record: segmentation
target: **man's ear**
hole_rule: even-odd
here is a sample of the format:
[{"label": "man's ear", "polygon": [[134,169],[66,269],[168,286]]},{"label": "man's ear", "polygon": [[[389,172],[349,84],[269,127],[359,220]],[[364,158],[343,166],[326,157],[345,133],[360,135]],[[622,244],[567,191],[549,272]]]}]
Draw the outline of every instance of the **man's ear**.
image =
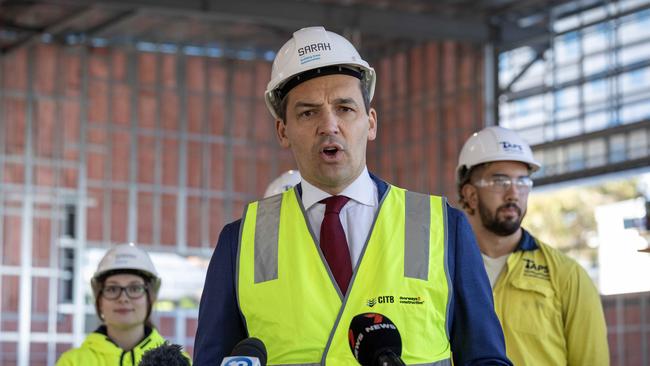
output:
[{"label": "man's ear", "polygon": [[467,206],[468,206],[469,212],[473,212],[477,209],[478,205],[478,191],[476,187],[468,183],[466,183],[461,190],[463,198]]},{"label": "man's ear", "polygon": [[368,116],[369,126],[368,137],[368,141],[372,141],[375,140],[377,132],[377,114],[375,109],[374,108],[370,108]]},{"label": "man's ear", "polygon": [[286,148],[290,147],[290,143],[286,133],[286,123],[283,121],[277,118],[276,123],[276,136],[279,142],[282,147]]}]

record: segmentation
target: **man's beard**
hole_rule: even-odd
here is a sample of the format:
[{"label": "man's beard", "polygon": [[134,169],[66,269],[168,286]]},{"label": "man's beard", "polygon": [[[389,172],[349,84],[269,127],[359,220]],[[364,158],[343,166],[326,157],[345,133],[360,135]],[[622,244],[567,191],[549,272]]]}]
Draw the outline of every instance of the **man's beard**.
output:
[{"label": "man's beard", "polygon": [[[520,208],[515,203],[508,203],[498,207],[493,216],[488,208],[484,206],[482,202],[479,201],[479,205],[478,207],[481,220],[484,227],[489,231],[500,236],[508,236],[516,232],[520,227],[523,216]],[[502,220],[498,219],[498,214],[501,209],[507,209],[509,208],[514,208],[517,212],[517,218],[513,218]]]}]

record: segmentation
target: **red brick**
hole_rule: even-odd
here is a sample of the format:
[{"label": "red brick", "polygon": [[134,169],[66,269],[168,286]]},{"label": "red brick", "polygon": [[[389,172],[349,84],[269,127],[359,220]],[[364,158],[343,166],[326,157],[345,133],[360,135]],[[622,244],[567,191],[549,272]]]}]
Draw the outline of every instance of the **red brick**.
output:
[{"label": "red brick", "polygon": [[88,178],[92,180],[102,180],[104,179],[106,159],[106,153],[100,152],[88,151],[87,156],[87,170]]},{"label": "red brick", "polygon": [[209,89],[212,93],[215,93],[219,95],[223,95],[227,93],[226,87],[226,83],[227,73],[221,59],[208,59],[209,66],[208,67]]},{"label": "red brick", "polygon": [[[72,333],[72,316],[67,314],[58,313],[57,316],[56,328],[56,332],[61,333]],[[59,352],[59,348],[67,350],[72,345],[64,344],[57,344],[57,353]]]},{"label": "red brick", "polygon": [[139,135],[137,138],[138,142],[137,149],[138,162],[137,160],[137,183],[154,184],[156,161],[156,151],[155,138],[147,135]]},{"label": "red brick", "polygon": [[63,121],[57,121],[57,124],[62,125],[63,129],[62,133],[63,135],[64,148],[68,147],[79,142],[80,138],[80,132],[79,128],[80,124],[80,107],[79,102],[75,100],[76,101],[67,101],[63,102]]},{"label": "red brick", "polygon": [[157,55],[153,53],[139,53],[137,57],[138,67],[138,83],[142,86],[155,86],[156,82],[157,68]]},{"label": "red brick", "polygon": [[250,101],[245,99],[241,99],[239,100],[235,100],[234,105],[233,121],[230,122],[232,127],[233,137],[245,139],[250,131],[249,127],[251,123],[252,115],[252,108]]},{"label": "red brick", "polygon": [[88,69],[90,77],[96,79],[109,80],[109,67],[107,58],[108,54],[108,49],[94,48],[89,54],[89,58]]},{"label": "red brick", "polygon": [[435,99],[441,91],[439,89],[439,81],[440,75],[439,71],[440,59],[440,51],[441,45],[437,42],[428,42],[425,47],[425,65],[423,77],[425,81],[425,90],[430,99]]},{"label": "red brick", "polygon": [[203,147],[201,143],[194,141],[188,142],[187,151],[187,186],[194,188],[201,188],[203,180],[203,158],[202,149]]},{"label": "red brick", "polygon": [[64,75],[63,88],[60,92],[69,97],[79,97],[81,92],[81,62],[77,53],[71,54],[63,52],[63,64],[62,66]]},{"label": "red brick", "polygon": [[179,111],[179,102],[178,97],[175,93],[169,92],[163,92],[161,99],[162,104],[161,109],[161,127],[164,129],[174,130],[178,130],[179,126],[179,120],[180,116]]},{"label": "red brick", "polygon": [[224,213],[223,209],[224,205],[223,200],[214,198],[210,199],[209,216],[209,224],[210,244],[212,247],[216,246],[221,230],[225,224]]},{"label": "red brick", "polygon": [[50,45],[40,45],[35,48],[34,57],[35,68],[34,81],[34,90],[41,94],[54,94],[55,90],[55,83],[59,75],[57,75],[57,54],[57,47]]},{"label": "red brick", "polygon": [[252,126],[255,141],[259,143],[269,143],[277,145],[275,121],[262,100],[254,105],[254,114],[255,118],[253,128]]},{"label": "red brick", "polygon": [[20,154],[24,153],[26,137],[26,109],[27,105],[25,100],[21,98],[15,98],[5,97],[5,108],[6,124],[0,125],[0,128],[4,127],[6,150],[6,154]]},{"label": "red brick", "polygon": [[[251,69],[249,63],[240,62],[235,64],[235,69],[232,84],[234,95],[237,98],[245,98],[257,94],[252,90],[253,84],[253,78],[252,80],[253,73]],[[258,93],[262,93],[264,91],[257,91]]]},{"label": "red brick", "polygon": [[[33,233],[32,256],[32,265],[36,267],[46,267],[50,266],[50,257],[51,253],[50,249],[52,240],[51,233],[51,222],[49,218],[46,219],[42,218],[33,218]],[[39,309],[43,311],[47,309]],[[47,304],[47,299],[44,303]]]},{"label": "red brick", "polygon": [[102,81],[94,81],[89,81],[88,98],[88,120],[91,122],[108,123],[108,86],[106,82]]},{"label": "red brick", "polygon": [[138,192],[137,203],[137,213],[138,217],[137,222],[137,242],[143,244],[153,244],[154,225],[153,221],[154,203],[153,205],[154,196],[148,192]]},{"label": "red brick", "polygon": [[76,189],[77,188],[78,180],[78,170],[75,168],[63,168],[62,171],[62,186],[66,188]]},{"label": "red brick", "polygon": [[125,243],[127,239],[128,207],[128,192],[124,190],[118,190],[116,189],[111,191],[111,200],[110,204],[111,210],[111,227],[110,234],[111,232],[110,240],[115,243]]},{"label": "red brick", "polygon": [[424,47],[418,47],[416,48],[412,48],[409,53],[408,58],[409,84],[409,88],[408,92],[411,99],[415,96],[418,96],[423,90],[424,81],[423,76],[420,72],[423,70],[424,52]]},{"label": "red brick", "polygon": [[[47,366],[47,343],[42,343],[30,342],[30,355],[29,360],[30,366]],[[44,326],[40,326],[38,330],[34,328],[34,323],[38,321],[32,317],[32,331],[45,331],[48,329],[40,329]]]},{"label": "red brick", "polygon": [[220,191],[224,189],[225,159],[225,147],[219,143],[215,143],[211,144],[210,161],[210,187],[211,189]]},{"label": "red brick", "polygon": [[236,192],[247,193],[251,193],[250,184],[251,186],[251,180],[249,175],[250,169],[250,160],[251,162],[250,148],[246,146],[235,146],[234,149],[233,180],[233,190]]},{"label": "red brick", "polygon": [[[0,300],[2,307],[3,314],[16,313],[18,312],[19,282],[19,276],[8,276],[2,276],[2,283],[3,285],[0,289],[1,293]],[[12,326],[5,326],[7,325],[4,321],[5,316],[1,319],[3,320],[2,329],[4,331],[16,331],[17,329]],[[5,261],[5,264],[9,264],[9,263]]]},{"label": "red brick", "polygon": [[127,51],[123,51],[115,48],[113,48],[110,56],[111,60],[112,74],[113,79],[117,81],[127,81],[128,71],[127,62],[128,64],[128,56]]},{"label": "red brick", "polygon": [[[25,165],[18,163],[10,163],[8,162],[4,164],[2,172],[3,183],[15,184],[19,185],[24,184],[25,180]],[[11,205],[15,201],[7,201],[7,204]]]},{"label": "red brick", "polygon": [[[49,289],[50,291],[49,278],[35,277],[32,281],[32,304],[31,308],[32,312],[46,317],[42,320],[38,320],[32,317],[32,332],[47,332],[47,320]],[[49,260],[49,253],[47,258]]]},{"label": "red brick", "polygon": [[271,181],[278,177],[271,175],[271,165],[273,157],[272,151],[267,147],[259,146],[255,154],[256,156],[255,161],[256,183],[255,194],[260,197],[262,197],[268,185]]},{"label": "red brick", "polygon": [[112,122],[116,124],[129,125],[131,119],[130,115],[132,92],[131,88],[126,84],[114,84],[112,92]]},{"label": "red brick", "polygon": [[213,135],[224,136],[225,102],[223,96],[214,96],[210,99],[209,112],[209,127],[208,129]]},{"label": "red brick", "polygon": [[87,214],[86,233],[88,240],[93,241],[103,241],[104,204],[105,206],[104,197],[104,191],[100,189],[88,188],[88,194],[90,203],[87,209],[86,214]]},{"label": "red brick", "polygon": [[161,245],[176,245],[176,223],[177,219],[176,210],[177,204],[176,204],[176,195],[163,194],[162,196],[161,229]]},{"label": "red brick", "polygon": [[204,104],[204,95],[189,95],[187,99],[187,110],[188,132],[192,133],[203,134],[203,125],[205,113]]},{"label": "red brick", "polygon": [[178,144],[178,140],[174,139],[169,139],[165,138],[162,142],[163,143],[162,170],[162,181],[163,185],[174,186],[178,186],[178,151],[179,153]]},{"label": "red brick", "polygon": [[[21,234],[21,218],[19,217],[6,215],[4,218],[3,233],[3,239],[1,249],[3,249],[1,263],[8,266],[15,266],[20,265],[21,247],[22,249],[21,242],[22,237]],[[7,310],[7,309],[3,307],[3,312]]]},{"label": "red brick", "polygon": [[464,89],[471,88],[475,87],[475,82],[478,76],[475,72],[475,68],[476,60],[481,58],[480,54],[480,50],[479,46],[474,45],[470,44],[461,44],[460,49],[460,66],[459,64],[460,72],[460,87]]},{"label": "red brick", "polygon": [[49,158],[54,157],[54,153],[56,138],[60,131],[55,124],[56,124],[57,113],[55,103],[51,100],[40,100],[36,101],[34,130],[35,136],[35,151],[37,156]]},{"label": "red brick", "polygon": [[120,181],[125,182],[129,180],[130,142],[130,137],[128,132],[117,130],[112,133],[111,160],[111,177],[113,181]]},{"label": "red brick", "polygon": [[176,59],[176,55],[164,54],[162,57],[162,64],[161,66],[162,78],[161,82],[163,87],[175,88],[177,85],[177,77],[176,68],[177,64]]},{"label": "red brick", "polygon": [[[2,342],[0,345],[0,353],[3,357],[8,366],[12,366],[17,365],[17,360],[18,344],[14,342]],[[9,328],[3,326],[4,324],[9,323],[18,323],[15,321],[5,321],[4,318],[1,324],[0,322],[0,329],[8,331],[17,331],[17,326]]]},{"label": "red brick", "polygon": [[41,166],[37,165],[34,169],[34,181],[37,186],[46,187],[51,187],[55,186],[54,168],[50,166]]},{"label": "red brick", "polygon": [[158,105],[155,93],[149,90],[139,90],[138,109],[138,125],[143,128],[155,128],[156,124]]},{"label": "red brick", "polygon": [[266,89],[267,85],[270,80],[271,70],[271,63],[263,62],[256,62],[255,65],[255,86],[253,90],[251,95],[258,96],[262,97],[264,92]]},{"label": "red brick", "polygon": [[199,197],[188,197],[187,200],[186,223],[187,243],[189,247],[201,247],[201,238],[202,228],[201,230],[202,216],[201,205],[202,199]]},{"label": "red brick", "polygon": [[27,48],[23,47],[4,57],[4,62],[0,65],[4,65],[3,74],[3,81],[6,88],[10,90],[21,90],[25,91],[27,88],[27,68],[28,64],[27,59]]},{"label": "red brick", "polygon": [[206,76],[205,69],[205,58],[199,57],[188,57],[186,61],[186,86],[189,91],[205,91],[205,80]]},{"label": "red brick", "polygon": [[455,92],[458,86],[456,85],[457,81],[457,77],[458,73],[457,68],[458,57],[457,56],[458,44],[453,41],[444,41],[442,45],[443,55],[443,66],[444,74],[443,72],[444,92],[450,94]]}]

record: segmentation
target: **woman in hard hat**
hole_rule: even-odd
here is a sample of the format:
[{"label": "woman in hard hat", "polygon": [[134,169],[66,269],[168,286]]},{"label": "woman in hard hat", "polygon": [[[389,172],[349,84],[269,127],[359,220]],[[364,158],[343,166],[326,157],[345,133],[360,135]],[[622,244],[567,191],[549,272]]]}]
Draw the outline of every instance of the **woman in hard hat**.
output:
[{"label": "woman in hard hat", "polygon": [[91,280],[91,284],[95,299],[95,310],[103,324],[86,337],[81,347],[64,352],[56,366],[79,365],[104,365],[135,366],[139,364],[144,353],[164,344],[165,340],[157,331],[150,321],[150,315],[160,287],[161,281],[151,260],[146,252],[133,244],[123,244],[110,249],[99,263],[96,271]]}]

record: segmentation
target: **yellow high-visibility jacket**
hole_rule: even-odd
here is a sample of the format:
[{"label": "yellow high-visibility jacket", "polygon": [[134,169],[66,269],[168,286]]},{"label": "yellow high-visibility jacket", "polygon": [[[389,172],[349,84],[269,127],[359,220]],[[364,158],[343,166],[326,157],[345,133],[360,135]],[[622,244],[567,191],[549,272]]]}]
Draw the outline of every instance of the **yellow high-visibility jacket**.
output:
[{"label": "yellow high-visibility jacket", "polygon": [[539,241],[524,230],[522,239],[517,250],[508,257],[506,266],[497,280],[493,290],[496,311],[503,327],[506,343],[506,353],[515,365],[535,365],[572,366],[581,365],[588,366],[609,365],[609,356],[606,326],[600,297],[588,274],[577,262],[553,248]]},{"label": "yellow high-visibility jacket", "polygon": [[137,345],[131,351],[125,351],[115,344],[105,333],[105,327],[102,326],[96,331],[88,335],[80,347],[69,350],[62,354],[55,366],[137,366],[140,362],[144,353],[165,343],[165,339],[154,329]]}]

